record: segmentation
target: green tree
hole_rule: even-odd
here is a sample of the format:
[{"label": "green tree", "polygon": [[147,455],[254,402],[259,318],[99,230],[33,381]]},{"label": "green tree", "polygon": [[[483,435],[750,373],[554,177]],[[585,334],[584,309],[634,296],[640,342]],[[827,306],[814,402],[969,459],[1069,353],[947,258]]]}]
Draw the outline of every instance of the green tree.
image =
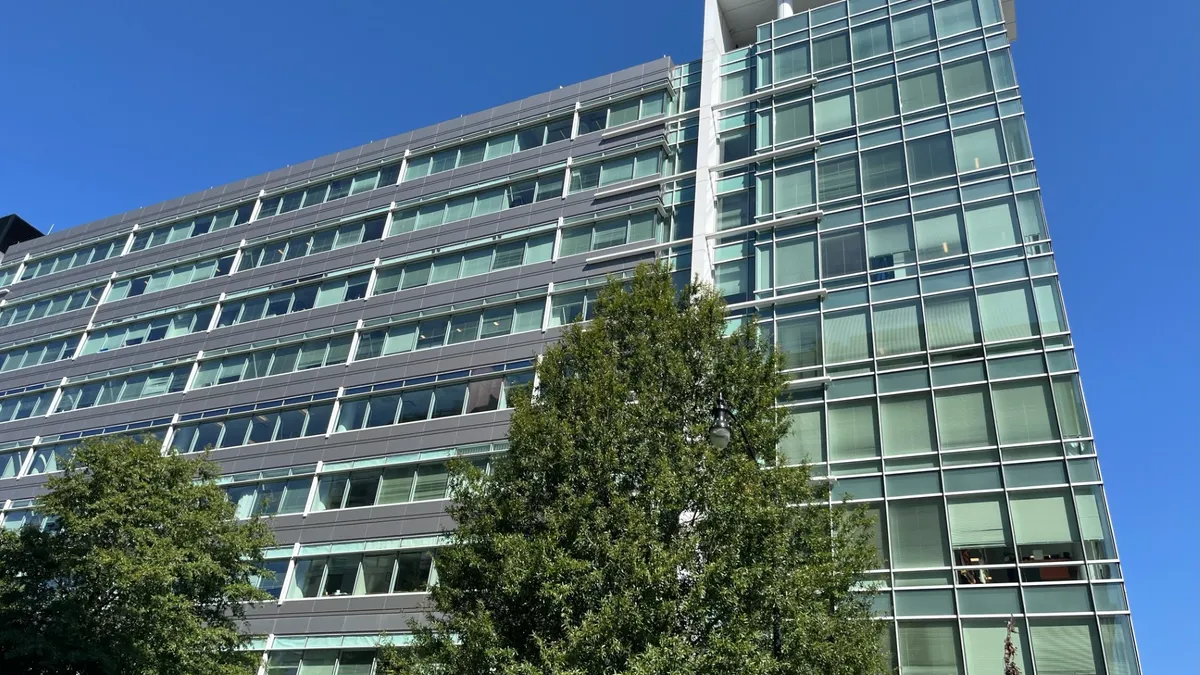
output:
[{"label": "green tree", "polygon": [[[449,509],[457,524],[454,544],[440,551],[431,609],[409,649],[384,648],[384,673],[427,673],[433,663],[461,675],[581,675],[871,674],[885,671],[880,622],[870,620],[869,597],[855,592],[876,559],[864,511],[828,505],[829,485],[811,479],[808,467],[777,469],[776,446],[787,430],[786,415],[774,406],[784,384],[779,358],[749,324],[725,339],[725,306],[709,287],[691,287],[677,293],[665,267],[642,266],[630,282],[611,282],[599,293],[597,318],[585,326],[571,325],[539,362],[537,395],[517,397],[509,435],[510,448],[489,477],[461,461],[455,465],[456,499]],[[721,450],[706,441],[715,403],[722,394],[737,414],[731,443]]]},{"label": "green tree", "polygon": [[250,583],[262,559],[261,550],[275,541],[263,520],[236,521],[234,508],[214,481],[219,467],[205,458],[162,457],[157,442],[120,437],[89,440],[77,447],[63,474],[51,477],[35,508],[47,519],[47,527],[0,532],[0,672],[10,675],[205,675],[252,672],[256,655],[238,649],[246,642],[243,603],[267,597]]}]

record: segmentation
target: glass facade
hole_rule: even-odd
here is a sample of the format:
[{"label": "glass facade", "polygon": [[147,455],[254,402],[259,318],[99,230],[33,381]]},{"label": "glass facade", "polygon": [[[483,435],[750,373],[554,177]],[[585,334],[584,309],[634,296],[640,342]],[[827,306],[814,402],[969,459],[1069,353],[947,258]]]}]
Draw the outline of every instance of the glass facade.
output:
[{"label": "glass facade", "polygon": [[[0,263],[0,364],[0,524],[51,527],[31,497],[85,437],[118,433],[153,437],[167,453],[212,450],[239,518],[265,516],[295,544],[266,552],[273,575],[256,581],[276,599],[251,614],[261,673],[371,673],[380,633],[399,643],[436,575],[442,509],[452,494],[445,461],[464,455],[483,471],[504,450],[511,391],[532,383],[531,354],[570,322],[594,317],[597,286],[647,260],[668,260],[680,285],[693,276],[713,283],[729,303],[731,328],[752,316],[785,357],[789,386],[780,401],[793,423],[779,450],[784,463],[812,462],[819,479],[834,481],[834,498],[868,506],[881,561],[869,576],[901,675],[998,673],[1007,620],[1014,616],[1023,673],[1133,675],[1139,670],[1126,597],[1025,120],[999,0],[851,0],[829,4],[796,1],[794,15],[749,23],[725,26],[721,49],[684,65],[665,59],[532,99],[472,123],[393,137],[379,154],[340,153],[325,172],[289,182],[244,181],[201,209],[166,208],[151,222],[121,217],[74,240],[71,230],[14,247]],[[272,627],[309,609],[342,632],[274,634]]]}]

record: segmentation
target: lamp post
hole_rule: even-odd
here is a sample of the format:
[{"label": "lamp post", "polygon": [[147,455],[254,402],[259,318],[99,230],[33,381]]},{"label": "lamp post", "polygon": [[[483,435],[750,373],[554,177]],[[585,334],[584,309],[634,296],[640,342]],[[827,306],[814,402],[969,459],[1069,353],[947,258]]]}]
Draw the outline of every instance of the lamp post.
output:
[{"label": "lamp post", "polygon": [[[732,429],[737,421],[736,417],[730,405],[720,393],[712,410],[713,420],[709,428],[708,441],[715,449],[722,450],[727,447],[732,437]],[[774,658],[778,661],[782,652],[782,641],[780,616],[777,602],[773,600],[772,615],[772,646]],[[758,460],[753,447],[748,441],[744,427],[738,424],[737,428],[749,459],[757,464]]]}]

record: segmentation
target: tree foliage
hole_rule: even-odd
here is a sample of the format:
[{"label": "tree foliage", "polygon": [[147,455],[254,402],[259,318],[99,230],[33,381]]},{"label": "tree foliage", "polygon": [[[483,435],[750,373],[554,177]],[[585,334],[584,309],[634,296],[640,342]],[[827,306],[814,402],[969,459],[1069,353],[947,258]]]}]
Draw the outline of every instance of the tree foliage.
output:
[{"label": "tree foliage", "polygon": [[[852,591],[876,563],[863,511],[828,505],[829,486],[811,479],[808,467],[776,469],[776,445],[787,431],[787,418],[774,404],[784,385],[779,358],[749,325],[725,338],[725,304],[707,286],[675,290],[665,267],[642,266],[630,282],[610,282],[599,295],[597,318],[585,326],[572,324],[538,364],[538,395],[517,397],[509,435],[510,449],[488,477],[461,461],[456,465],[455,544],[438,553],[439,584],[432,589],[432,608],[410,649],[386,649],[384,673],[426,673],[431,663],[463,675],[591,675],[864,674],[884,671],[879,622],[870,620],[869,597]],[[737,413],[732,442],[723,450],[706,443],[713,405],[722,394]]]},{"label": "tree foliage", "polygon": [[160,455],[158,442],[119,437],[88,440],[78,447],[63,473],[48,479],[48,492],[38,498],[37,508],[50,525],[42,530],[27,526],[18,532],[0,531],[0,672],[12,675],[199,675],[252,673],[255,655],[243,651],[244,603],[267,597],[250,583],[262,559],[261,550],[275,541],[267,524],[258,520],[236,522],[234,508],[214,482],[218,468],[209,460]]}]

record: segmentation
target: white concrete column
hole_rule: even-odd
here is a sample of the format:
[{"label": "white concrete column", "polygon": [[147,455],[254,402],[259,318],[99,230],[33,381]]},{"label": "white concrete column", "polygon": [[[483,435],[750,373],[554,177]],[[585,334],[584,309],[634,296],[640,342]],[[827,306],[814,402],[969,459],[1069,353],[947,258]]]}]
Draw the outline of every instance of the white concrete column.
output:
[{"label": "white concrete column", "polygon": [[716,227],[715,179],[709,168],[720,163],[720,151],[713,105],[719,103],[721,87],[719,68],[721,56],[732,48],[732,43],[721,14],[718,0],[705,0],[704,26],[700,94],[697,160],[692,248],[692,277],[709,284],[714,281],[708,236]]},{"label": "white concrete column", "polygon": [[790,17],[794,14],[793,4],[793,0],[778,0],[778,13],[777,18],[782,19]]}]

